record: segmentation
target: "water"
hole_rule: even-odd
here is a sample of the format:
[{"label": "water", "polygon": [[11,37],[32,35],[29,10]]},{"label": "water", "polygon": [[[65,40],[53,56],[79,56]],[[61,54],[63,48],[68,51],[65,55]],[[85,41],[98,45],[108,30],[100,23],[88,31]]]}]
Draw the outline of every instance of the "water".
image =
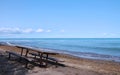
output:
[{"label": "water", "polygon": [[51,51],[59,52],[69,54],[80,57],[88,58],[97,59],[112,60],[116,61],[120,61],[120,38],[21,38],[23,39],[17,38],[1,38],[0,41],[2,43],[12,45],[19,45],[31,47],[36,48],[38,48]]}]

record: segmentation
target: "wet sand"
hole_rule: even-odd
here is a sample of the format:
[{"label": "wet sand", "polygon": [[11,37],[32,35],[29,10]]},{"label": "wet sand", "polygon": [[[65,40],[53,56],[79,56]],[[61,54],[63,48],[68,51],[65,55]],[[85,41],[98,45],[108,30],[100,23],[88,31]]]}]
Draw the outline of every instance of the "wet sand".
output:
[{"label": "wet sand", "polygon": [[12,61],[7,59],[7,54],[4,52],[7,50],[14,51],[19,53],[20,51],[20,49],[12,46],[0,46],[0,75],[120,75],[120,63],[112,61],[98,60],[88,59],[84,58],[80,58],[65,54],[62,54],[54,56],[55,57],[65,62],[59,62],[65,65],[65,67],[61,66],[58,66],[57,68],[53,65],[51,65],[47,68],[42,68],[38,66],[33,66],[31,67],[33,68],[29,69],[24,68],[24,64],[21,63],[16,61]]}]

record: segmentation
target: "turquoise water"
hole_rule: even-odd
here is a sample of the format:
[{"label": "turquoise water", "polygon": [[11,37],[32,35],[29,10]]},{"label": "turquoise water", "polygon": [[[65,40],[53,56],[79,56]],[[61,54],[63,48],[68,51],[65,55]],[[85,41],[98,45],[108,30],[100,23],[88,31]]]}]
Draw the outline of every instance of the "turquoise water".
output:
[{"label": "turquoise water", "polygon": [[31,47],[36,48],[40,48],[45,50],[49,50],[52,51],[65,53],[70,54],[81,57],[94,58],[101,59],[116,60],[120,60],[120,38],[21,38],[23,39],[19,38],[13,38],[9,39],[9,38],[4,39],[6,38],[1,38],[0,41],[2,43],[4,43],[12,45],[19,45]]}]

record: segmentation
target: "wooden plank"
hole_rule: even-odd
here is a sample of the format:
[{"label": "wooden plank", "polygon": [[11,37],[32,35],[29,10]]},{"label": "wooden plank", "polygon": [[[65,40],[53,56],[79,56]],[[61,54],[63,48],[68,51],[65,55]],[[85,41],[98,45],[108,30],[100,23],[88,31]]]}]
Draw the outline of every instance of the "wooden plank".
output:
[{"label": "wooden plank", "polygon": [[19,46],[14,46],[18,48],[26,49],[37,52],[45,54],[56,55],[60,53],[50,52],[42,51],[35,49],[25,47]]}]

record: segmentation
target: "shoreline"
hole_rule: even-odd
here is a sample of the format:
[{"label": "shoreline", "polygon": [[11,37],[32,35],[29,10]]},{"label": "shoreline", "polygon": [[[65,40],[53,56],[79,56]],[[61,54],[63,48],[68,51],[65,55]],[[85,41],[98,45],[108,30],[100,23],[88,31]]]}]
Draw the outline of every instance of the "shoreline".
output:
[{"label": "shoreline", "polygon": [[[59,55],[53,56],[61,60],[65,61],[66,62],[61,62],[61,63],[66,65],[67,66],[72,67],[78,69],[84,69],[86,71],[91,70],[89,71],[100,73],[102,75],[110,74],[113,75],[115,74],[118,75],[120,74],[120,63],[118,62],[113,61],[99,60],[93,59],[81,58],[74,56],[72,56],[68,54],[61,54]],[[0,50],[4,51],[5,52],[7,50],[16,51],[14,52],[19,52],[19,49],[14,47],[15,46],[0,46]]]}]

